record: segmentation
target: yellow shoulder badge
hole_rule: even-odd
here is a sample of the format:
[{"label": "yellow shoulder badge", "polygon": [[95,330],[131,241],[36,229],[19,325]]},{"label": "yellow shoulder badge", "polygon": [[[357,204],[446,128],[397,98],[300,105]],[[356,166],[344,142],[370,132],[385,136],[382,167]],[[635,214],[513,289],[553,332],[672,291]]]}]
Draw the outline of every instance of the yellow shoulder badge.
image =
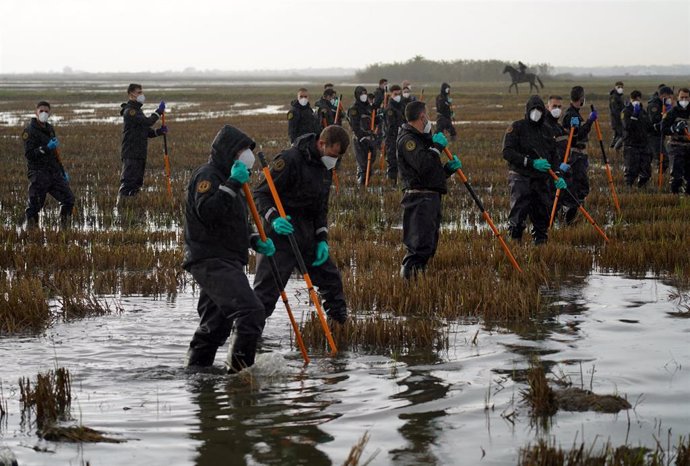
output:
[{"label": "yellow shoulder badge", "polygon": [[130,109],[129,112],[128,112],[130,116],[135,116],[136,114],[136,110],[134,109]]},{"label": "yellow shoulder badge", "polygon": [[389,116],[393,116],[394,115],[394,111],[392,110],[388,110],[388,114]]},{"label": "yellow shoulder badge", "polygon": [[22,138],[24,141],[28,140],[29,136],[28,132],[24,131],[22,134]]},{"label": "yellow shoulder badge", "polygon": [[274,162],[272,167],[274,171],[278,172],[282,171],[285,167],[286,163],[285,162],[283,159],[279,159]]},{"label": "yellow shoulder badge", "polygon": [[357,116],[358,112],[357,113],[357,109],[353,108],[349,110],[349,115],[352,116]]},{"label": "yellow shoulder badge", "polygon": [[511,125],[507,128],[506,133],[507,134],[513,133],[512,132],[514,128],[513,125]]},{"label": "yellow shoulder badge", "polygon": [[287,119],[289,120],[293,119],[294,116],[292,111],[289,111],[287,115]]},{"label": "yellow shoulder badge", "polygon": [[650,112],[655,113],[657,113],[658,109],[658,107],[657,106],[653,106],[650,108]]},{"label": "yellow shoulder badge", "polygon": [[410,152],[415,150],[416,148],[416,144],[414,140],[408,140],[405,145],[405,149]]},{"label": "yellow shoulder badge", "polygon": [[197,192],[202,194],[207,192],[210,190],[212,183],[208,180],[203,180],[197,184]]}]

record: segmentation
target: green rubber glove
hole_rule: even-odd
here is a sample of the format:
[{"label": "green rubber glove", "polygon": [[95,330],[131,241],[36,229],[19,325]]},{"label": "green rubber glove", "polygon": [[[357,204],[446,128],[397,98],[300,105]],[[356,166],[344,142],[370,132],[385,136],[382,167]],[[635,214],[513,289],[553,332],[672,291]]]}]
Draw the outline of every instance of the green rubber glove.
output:
[{"label": "green rubber glove", "polygon": [[434,134],[432,138],[432,142],[439,145],[443,148],[444,148],[448,145],[448,141],[446,137],[442,132],[437,132],[439,133]]},{"label": "green rubber glove", "polygon": [[532,167],[541,172],[548,172],[551,168],[550,164],[549,163],[546,159],[537,159],[532,162]]},{"label": "green rubber glove", "polygon": [[273,256],[275,254],[276,250],[275,246],[273,242],[269,237],[265,242],[261,240],[257,240],[255,250],[259,253],[269,257]]},{"label": "green rubber glove", "polygon": [[554,180],[555,187],[560,190],[566,189],[567,188],[567,184],[563,178],[560,177],[556,180]]},{"label": "green rubber glove", "polygon": [[246,183],[249,179],[250,173],[248,169],[245,164],[238,160],[236,160],[233,165],[231,169],[231,173],[230,178],[236,181],[241,184]]},{"label": "green rubber glove", "polygon": [[325,263],[329,256],[329,249],[328,245],[326,241],[320,241],[316,247],[316,260],[311,264],[314,266],[320,266]]},{"label": "green rubber glove", "polygon": [[462,168],[462,166],[461,162],[457,156],[458,155],[453,155],[453,159],[446,163],[445,166],[446,170],[450,173],[456,172],[457,170]]},{"label": "green rubber glove", "polygon": [[290,223],[291,217],[287,216],[286,218],[280,217],[277,218],[272,221],[272,227],[275,232],[281,235],[291,235],[294,231],[294,226]]}]

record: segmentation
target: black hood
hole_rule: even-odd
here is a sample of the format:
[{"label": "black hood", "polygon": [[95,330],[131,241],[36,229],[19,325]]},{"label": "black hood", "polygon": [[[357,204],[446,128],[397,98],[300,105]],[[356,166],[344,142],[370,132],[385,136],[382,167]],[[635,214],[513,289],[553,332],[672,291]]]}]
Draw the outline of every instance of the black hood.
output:
[{"label": "black hood", "polygon": [[135,107],[133,108],[139,109],[144,105],[136,101],[128,100],[130,101],[121,104],[121,108],[120,113],[121,116],[124,115],[125,109],[128,107]]},{"label": "black hood", "polygon": [[307,133],[297,138],[293,143],[293,147],[295,147],[304,155],[310,160],[316,162],[320,163],[321,154],[318,150],[317,145],[317,135],[314,133]]},{"label": "black hood", "polygon": [[446,93],[446,89],[450,88],[450,86],[449,84],[444,82],[443,84],[442,82],[440,89],[440,93],[445,96],[447,95]]},{"label": "black hood", "polygon": [[534,95],[529,98],[526,105],[525,119],[531,122],[529,115],[532,109],[538,109],[542,112],[542,116],[539,122],[542,122],[546,113],[545,105],[542,99],[538,95]]},{"label": "black hood", "polygon": [[252,139],[240,130],[230,125],[225,125],[216,135],[212,143],[210,159],[210,163],[220,169],[224,174],[229,175],[233,163],[241,149],[249,148],[253,150],[256,145]]},{"label": "black hood", "polygon": [[359,97],[362,93],[366,93],[367,91],[365,87],[361,86],[357,86],[354,91],[354,97],[356,102],[359,102]]}]

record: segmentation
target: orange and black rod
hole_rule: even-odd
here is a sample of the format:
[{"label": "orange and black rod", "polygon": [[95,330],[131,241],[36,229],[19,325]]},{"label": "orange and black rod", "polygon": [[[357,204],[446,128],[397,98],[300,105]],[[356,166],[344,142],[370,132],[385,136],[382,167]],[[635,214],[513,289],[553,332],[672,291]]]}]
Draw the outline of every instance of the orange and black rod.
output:
[{"label": "orange and black rod", "polygon": [[424,88],[421,89],[420,97],[420,101],[423,102],[424,102]]},{"label": "orange and black rod", "polygon": [[[304,342],[300,331],[289,304],[287,295],[281,281],[279,271],[274,256],[266,257],[269,261],[276,286],[280,291],[280,295],[290,320],[296,339],[299,348],[306,366],[310,362]],[[267,240],[267,236],[263,227],[261,218],[259,214],[250,189],[248,183],[243,183],[243,190],[254,221],[261,240],[265,242]]]},{"label": "orange and black rod", "polygon": [[384,175],[383,172],[384,168],[385,168],[384,164],[384,160],[385,156],[386,148],[385,142],[383,142],[381,147],[380,166],[380,171],[382,172],[382,176]]},{"label": "orange and black rod", "polygon": [[[618,197],[616,192],[614,183],[603,142],[602,133],[600,127],[598,119],[594,120],[594,124],[597,135],[598,140],[602,154],[603,161],[605,165],[609,187],[611,192],[614,205],[618,214],[621,215],[621,210]],[[590,105],[592,112],[596,111],[594,105]]]},{"label": "orange and black rod", "polygon": [[[290,234],[288,237],[292,250],[304,279],[312,302],[316,308],[319,319],[331,350],[331,356],[337,354],[337,348],[334,341],[318,296],[314,288],[304,260],[294,235]],[[277,191],[265,157],[262,151],[258,155],[267,184],[270,190],[277,210],[281,217],[286,218],[287,216]]]},{"label": "orange and black rod", "polygon": [[338,121],[341,113],[342,105],[342,94],[340,94],[340,96],[338,100],[338,104],[337,106],[335,115],[334,120],[334,124],[338,124]]},{"label": "orange and black rod", "polygon": [[[561,190],[557,188],[552,209],[549,224],[549,228],[553,225],[558,206]],[[571,150],[572,142],[574,134],[575,126],[571,126],[570,130],[563,162],[567,164]]]},{"label": "orange and black rod", "polygon": [[332,171],[332,180],[335,186],[335,190],[337,194],[339,191],[339,179],[335,167]]},{"label": "orange and black rod", "polygon": [[662,114],[662,118],[659,123],[660,140],[659,143],[659,159],[658,182],[658,187],[661,191],[663,184],[663,163],[664,159],[663,148],[664,137],[663,128],[663,117],[665,116],[666,110],[665,104],[663,101],[661,108]]},{"label": "orange and black rod", "polygon": [[[609,239],[603,230],[599,226],[596,222],[586,210],[575,196],[568,188],[565,188],[566,193],[575,201],[577,205],[579,210],[602,237],[606,242],[609,242]],[[551,169],[549,169],[548,173],[554,180],[558,180],[559,176]]]},{"label": "orange and black rod", "polygon": [[[367,159],[367,164],[365,178],[365,187],[368,187],[369,183],[370,175],[371,164],[372,154],[372,149],[370,146]],[[375,118],[376,111],[372,109],[370,128],[371,131],[374,132]]]},{"label": "orange and black rod", "polygon": [[[172,202],[173,199],[173,195],[171,183],[171,172],[168,152],[167,139],[167,135],[163,133],[164,158],[164,167],[167,180],[167,188],[168,194]],[[163,112],[162,116],[162,125],[165,126],[165,112]]]},{"label": "orange and black rod", "polygon": [[[483,205],[461,168],[455,172],[458,177],[466,187],[470,195],[481,212],[483,217],[498,240],[505,253],[512,265],[517,271],[522,272],[522,270],[517,262],[508,246]],[[451,161],[453,157],[449,149],[444,147],[444,152]]]}]

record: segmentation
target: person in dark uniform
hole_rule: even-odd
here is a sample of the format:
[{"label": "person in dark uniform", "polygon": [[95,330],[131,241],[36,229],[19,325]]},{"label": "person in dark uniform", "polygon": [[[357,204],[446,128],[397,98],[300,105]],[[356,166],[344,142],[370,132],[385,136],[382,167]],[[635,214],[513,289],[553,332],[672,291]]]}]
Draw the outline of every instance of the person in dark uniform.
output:
[{"label": "person in dark uniform", "polygon": [[625,107],[622,113],[624,158],[624,177],[627,185],[631,186],[637,181],[639,187],[643,187],[651,177],[651,161],[652,155],[649,148],[648,134],[651,130],[651,124],[641,101],[642,93],[638,90],[634,90],[630,95],[630,101]]},{"label": "person in dark uniform", "polygon": [[24,152],[27,162],[29,183],[27,207],[25,213],[27,228],[37,227],[39,222],[39,213],[44,205],[48,193],[60,203],[60,222],[62,227],[69,227],[75,200],[69,185],[69,178],[60,159],[59,148],[60,144],[53,127],[48,121],[51,113],[50,103],[41,100],[36,106],[35,115],[24,129],[22,136],[24,147]]},{"label": "person in dark uniform", "polygon": [[[511,192],[510,211],[508,219],[510,236],[513,240],[521,241],[525,227],[525,222],[528,216],[532,223],[532,236],[536,245],[547,243],[548,237],[549,217],[553,199],[548,170],[558,168],[560,163],[557,143],[553,136],[553,128],[546,124],[546,108],[541,98],[535,95],[527,101],[524,119],[513,122],[506,132],[503,144],[503,157],[509,164],[509,183]],[[563,189],[568,187],[562,177],[555,181],[556,189]]]},{"label": "person in dark uniform", "polygon": [[673,106],[673,91],[669,86],[662,85],[648,101],[647,112],[652,127],[648,135],[649,147],[652,157],[656,162],[657,172],[659,163],[659,154],[663,152],[663,157],[662,174],[667,171],[669,164],[669,158],[664,135],[659,131],[660,123],[663,117]]},{"label": "person in dark uniform", "polygon": [[320,124],[316,119],[314,112],[309,103],[309,96],[307,88],[299,88],[297,98],[291,102],[291,107],[287,114],[288,126],[288,134],[291,144],[299,137],[305,134],[312,133],[319,130]]},{"label": "person in dark uniform", "polygon": [[457,133],[453,125],[454,113],[452,109],[452,99],[450,96],[450,85],[446,83],[442,83],[440,90],[440,94],[436,97],[436,107],[437,113],[436,132],[438,133],[447,131],[452,141],[454,141],[457,135]]},{"label": "person in dark uniform", "polygon": [[385,141],[387,169],[387,178],[391,181],[393,185],[397,184],[398,171],[397,160],[397,145],[396,143],[399,130],[402,124],[405,123],[404,108],[402,101],[402,88],[398,85],[393,85],[390,89],[391,95],[385,113],[385,122],[386,126],[385,135]]},{"label": "person in dark uniform", "polygon": [[385,97],[388,92],[388,80],[384,78],[379,80],[379,85],[376,89],[374,93],[373,103],[372,104],[375,110],[383,110],[385,106]]},{"label": "person in dark uniform", "polygon": [[411,88],[407,86],[403,86],[402,89],[402,102],[403,110],[408,103],[409,103],[417,100],[416,96],[412,95]]},{"label": "person in dark uniform", "polygon": [[683,187],[683,181],[685,181],[685,194],[690,196],[690,138],[688,135],[688,127],[690,124],[690,90],[687,88],[682,88],[678,90],[677,99],[677,104],[667,112],[659,126],[663,130],[664,134],[671,136],[668,149],[671,162],[671,192],[675,194],[680,193]]},{"label": "person in dark uniform", "polygon": [[226,125],[217,134],[212,144],[209,161],[195,170],[188,185],[186,205],[184,235],[184,257],[183,268],[190,272],[201,288],[197,309],[201,320],[191,341],[188,353],[187,366],[212,366],[218,348],[224,344],[235,324],[236,337],[231,353],[229,370],[234,373],[254,363],[256,345],[264,324],[264,307],[251,288],[244,270],[247,264],[249,246],[264,255],[272,255],[276,250],[270,239],[263,243],[256,234],[250,233],[246,201],[241,186],[248,181],[250,174],[249,170],[254,163],[252,149],[256,146],[253,140],[237,128]]},{"label": "person in dark uniform", "polygon": [[[568,162],[570,167],[569,174],[570,191],[575,195],[579,202],[583,203],[590,190],[587,170],[589,166],[588,156],[586,152],[589,134],[594,122],[598,117],[597,112],[591,112],[587,120],[583,121],[579,111],[586,103],[584,87],[576,86],[571,89],[570,98],[570,104],[563,117],[562,124],[565,130],[569,132],[571,126],[575,126],[571,151]],[[565,209],[565,220],[567,224],[572,224],[577,216],[578,206],[570,196],[561,196],[559,204]]]},{"label": "person in dark uniform", "polygon": [[356,86],[354,93],[354,103],[348,110],[348,118],[353,134],[352,138],[357,166],[357,180],[360,185],[365,185],[368,154],[371,152],[372,160],[371,165],[374,166],[374,162],[376,158],[376,140],[374,131],[371,130],[372,115],[373,107],[369,104],[367,90],[362,86]]},{"label": "person in dark uniform", "polygon": [[[347,311],[341,275],[329,254],[328,239],[328,204],[332,178],[331,172],[340,158],[346,151],[349,144],[349,136],[341,126],[332,125],[324,129],[320,134],[306,134],[296,140],[292,147],[277,155],[271,164],[271,173],[279,196],[287,215],[287,219],[279,216],[268,185],[265,180],[253,191],[258,210],[265,219],[267,233],[276,245],[277,250],[274,257],[279,271],[281,283],[286,284],[297,265],[297,261],[290,245],[288,235],[293,234],[303,257],[309,274],[323,300],[323,306],[329,320],[344,323],[347,317]],[[279,292],[274,280],[269,262],[263,255],[259,255],[254,283],[254,292],[263,305],[267,319],[273,313]]]},{"label": "person in dark uniform", "polygon": [[123,128],[121,150],[121,156],[123,164],[118,199],[119,203],[129,197],[137,195],[143,185],[147,155],[148,139],[167,134],[167,126],[162,126],[154,131],[152,127],[163,114],[165,110],[165,103],[161,101],[157,109],[147,118],[141,110],[145,100],[141,84],[130,84],[127,90],[129,98],[128,102],[121,104],[120,114],[123,118]]},{"label": "person in dark uniform", "polygon": [[569,132],[564,129],[559,120],[562,114],[563,100],[560,95],[552,95],[548,97],[546,108],[547,112],[546,112],[543,124],[551,131],[551,134],[557,147],[559,165],[563,161],[567,147],[567,143]]},{"label": "person in dark uniform", "polygon": [[403,278],[410,279],[425,271],[428,261],[433,257],[437,248],[441,218],[441,196],[447,193],[447,178],[462,166],[457,156],[444,164],[440,160],[444,157],[442,153],[448,142],[443,133],[431,134],[432,130],[431,122],[424,102],[418,101],[407,105],[404,112],[407,123],[403,124],[398,133],[397,144],[398,167],[401,181],[401,188],[404,193],[401,203],[403,210],[403,242],[407,252],[403,259],[400,273]]},{"label": "person in dark uniform", "polygon": [[624,85],[622,81],[617,81],[614,87],[609,94],[609,106],[611,125],[614,134],[609,148],[620,148],[623,135],[622,118],[621,114],[625,106],[625,103],[623,95],[624,89]]},{"label": "person in dark uniform", "polygon": [[[324,91],[323,97],[315,103],[316,114],[316,118],[318,118],[319,128],[322,129],[335,123],[335,117],[337,109],[337,100],[335,91],[332,89],[328,89]],[[339,115],[339,120],[341,119]]]}]

